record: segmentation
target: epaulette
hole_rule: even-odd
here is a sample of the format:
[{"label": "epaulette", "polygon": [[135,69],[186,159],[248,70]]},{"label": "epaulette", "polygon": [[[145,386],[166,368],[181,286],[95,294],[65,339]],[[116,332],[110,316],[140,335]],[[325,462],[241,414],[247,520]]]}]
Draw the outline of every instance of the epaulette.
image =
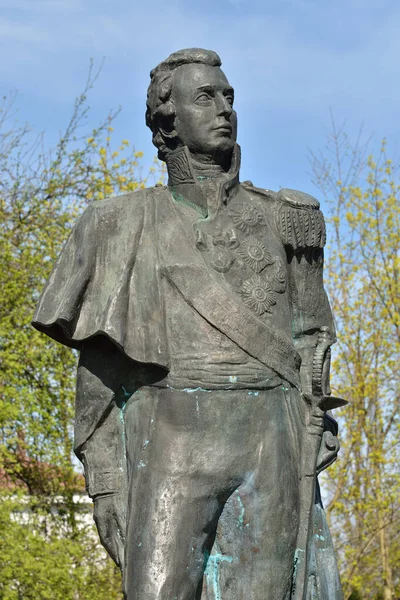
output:
[{"label": "epaulette", "polygon": [[326,241],[326,233],[324,217],[320,209],[320,204],[317,199],[305,193],[296,190],[288,189],[281,189],[276,196],[277,203],[275,214],[277,228],[285,245],[289,246],[295,251],[307,248],[323,248]]}]

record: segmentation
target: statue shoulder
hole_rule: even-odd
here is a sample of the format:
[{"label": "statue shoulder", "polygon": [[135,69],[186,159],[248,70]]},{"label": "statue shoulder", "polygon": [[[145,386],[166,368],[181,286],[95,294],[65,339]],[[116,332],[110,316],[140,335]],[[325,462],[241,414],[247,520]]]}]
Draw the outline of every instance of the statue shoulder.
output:
[{"label": "statue shoulder", "polygon": [[269,189],[256,187],[251,181],[245,181],[241,183],[244,188],[249,194],[253,194],[262,199],[270,202],[276,200],[277,193]]},{"label": "statue shoulder", "polygon": [[278,199],[283,203],[294,208],[305,210],[316,210],[320,209],[320,204],[318,200],[312,196],[298,190],[283,188],[277,194]]},{"label": "statue shoulder", "polygon": [[132,236],[137,232],[142,231],[145,221],[148,225],[154,222],[155,207],[163,190],[158,188],[144,188],[136,191],[102,200],[95,200],[91,202],[79,217],[72,228],[71,235],[72,239],[81,240],[87,247],[88,243],[93,247],[98,246],[111,237],[117,236],[123,231],[130,230]]},{"label": "statue shoulder", "polygon": [[95,200],[88,206],[93,208],[99,214],[128,210],[132,207],[140,209],[145,203],[154,188],[142,188],[132,192],[107,198],[103,200]]},{"label": "statue shoulder", "polygon": [[242,184],[247,192],[265,200],[268,204],[268,209],[272,212],[271,216],[278,234],[285,246],[295,251],[299,251],[309,248],[322,248],[326,241],[326,231],[324,218],[320,208],[320,202],[312,196],[301,191],[284,188],[276,192],[266,189],[255,187],[251,182],[247,181]]},{"label": "statue shoulder", "polygon": [[326,241],[326,231],[324,218],[321,210],[319,201],[312,196],[301,191],[283,188],[276,194],[277,204],[275,217],[276,225],[285,244],[290,247],[295,251],[307,248],[323,248]]},{"label": "statue shoulder", "polygon": [[155,205],[160,195],[165,193],[165,188],[161,187],[142,188],[125,194],[112,197],[102,200],[96,200],[91,203],[84,213],[90,213],[100,227],[103,223],[106,228],[115,223],[129,223],[132,225],[142,223],[146,211],[151,211],[151,207]]}]

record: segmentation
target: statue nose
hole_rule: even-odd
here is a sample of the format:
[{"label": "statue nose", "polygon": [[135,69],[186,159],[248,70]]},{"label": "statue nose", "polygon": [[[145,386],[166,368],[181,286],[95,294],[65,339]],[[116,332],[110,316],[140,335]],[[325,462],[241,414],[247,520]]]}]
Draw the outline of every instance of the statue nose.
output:
[{"label": "statue nose", "polygon": [[221,94],[216,97],[217,109],[217,111],[219,115],[229,116],[233,113],[233,109],[230,103],[226,97]]}]

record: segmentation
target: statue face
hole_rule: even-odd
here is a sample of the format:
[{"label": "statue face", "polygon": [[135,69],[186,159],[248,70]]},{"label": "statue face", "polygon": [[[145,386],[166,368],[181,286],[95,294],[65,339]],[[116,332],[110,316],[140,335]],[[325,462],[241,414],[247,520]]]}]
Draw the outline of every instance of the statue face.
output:
[{"label": "statue face", "polygon": [[178,138],[182,145],[186,145],[193,156],[200,160],[205,161],[221,162],[224,156],[231,154],[236,141],[236,113],[233,109],[233,90],[224,74],[220,68],[201,64],[187,64],[175,69],[173,76],[173,97],[176,114],[174,126]]}]

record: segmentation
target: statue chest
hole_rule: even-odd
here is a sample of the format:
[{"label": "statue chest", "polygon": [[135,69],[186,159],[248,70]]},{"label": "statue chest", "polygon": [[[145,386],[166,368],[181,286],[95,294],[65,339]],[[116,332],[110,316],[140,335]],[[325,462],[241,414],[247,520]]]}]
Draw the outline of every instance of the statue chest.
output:
[{"label": "statue chest", "polygon": [[285,321],[289,318],[287,297],[288,285],[287,265],[285,250],[269,222],[269,215],[261,203],[253,200],[250,194],[241,189],[228,205],[222,207],[214,218],[197,220],[193,228],[196,249],[212,275],[222,281],[247,308],[263,319],[276,318],[279,313]]},{"label": "statue chest", "polygon": [[[218,303],[231,308],[226,308],[227,313],[231,310],[244,314],[249,313],[292,343],[291,311],[289,299],[288,270],[285,249],[269,220],[272,213],[264,204],[239,187],[238,193],[226,204],[222,204],[212,217],[198,218],[193,209],[170,198],[163,206],[163,215],[158,224],[158,236],[160,251],[160,262],[165,272],[178,274],[180,285],[192,291],[182,294],[190,300],[190,295],[206,295],[206,304],[214,305]],[[167,319],[170,311],[166,306]],[[205,293],[205,289],[213,290]]]}]

